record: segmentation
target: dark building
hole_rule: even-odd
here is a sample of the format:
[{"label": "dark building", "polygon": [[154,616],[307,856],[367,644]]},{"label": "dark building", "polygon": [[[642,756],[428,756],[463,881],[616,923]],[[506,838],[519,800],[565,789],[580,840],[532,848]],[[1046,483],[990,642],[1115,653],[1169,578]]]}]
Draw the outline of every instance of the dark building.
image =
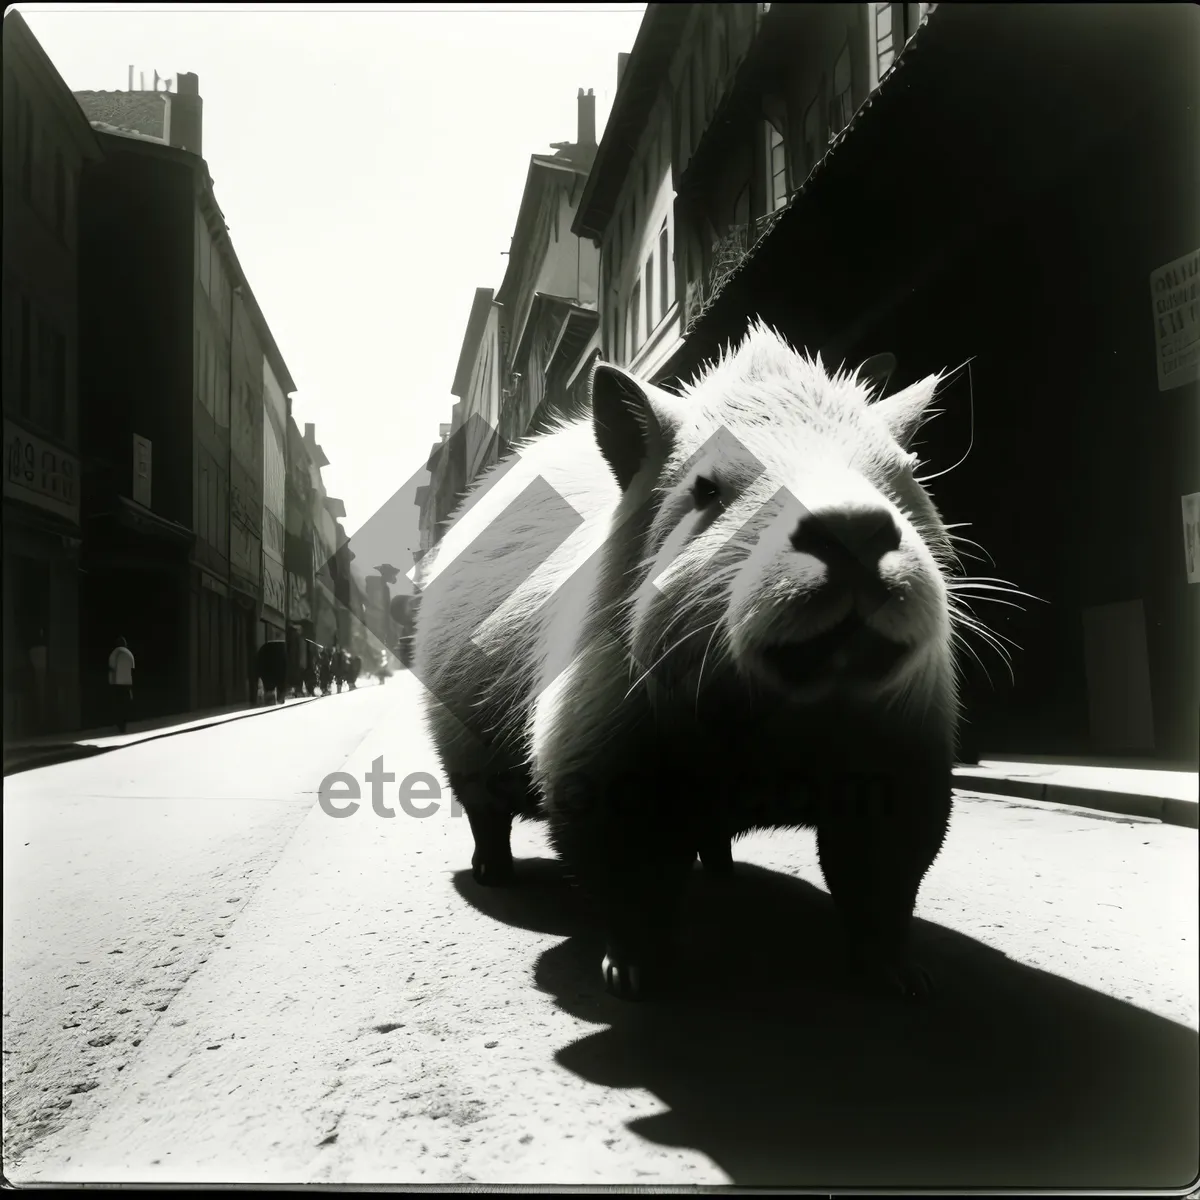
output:
[{"label": "dark building", "polygon": [[[887,54],[869,37],[865,47],[884,66],[878,86],[859,87],[852,53],[849,101],[831,89],[810,124],[793,77],[821,44],[832,6],[771,5],[738,69],[732,71],[678,182],[677,221],[681,235],[687,338],[655,378],[683,379],[758,315],[834,366],[889,351],[897,357],[892,389],[971,360],[944,388],[943,415],[926,427],[920,453],[939,477],[932,488],[942,510],[986,549],[993,563],[971,564],[974,573],[1002,577],[1039,598],[1013,610],[979,600],[973,610],[1014,644],[1013,675],[985,645],[975,645],[989,670],[964,661],[967,751],[1023,755],[1137,757],[1198,764],[1200,585],[1189,581],[1183,511],[1200,490],[1200,353],[1196,307],[1200,212],[1195,156],[1200,140],[1200,11],[1189,5],[937,5],[919,29],[897,23],[915,6],[889,5]],[[742,130],[778,112],[787,199],[755,229],[759,204],[727,204]],[[741,239],[728,263],[718,263],[709,233]],[[676,96],[677,135],[690,101]],[[1117,103],[1098,103],[1097,80]]]},{"label": "dark building", "polygon": [[[3,498],[4,731],[6,739],[76,729],[80,721],[79,568],[81,501],[78,271],[79,185],[84,165],[100,158],[99,144],[68,88],[18,12],[4,16],[3,75],[3,401],[5,468]],[[85,674],[106,678],[107,648],[99,659],[85,663]]]},{"label": "dark building", "polygon": [[[198,154],[133,127],[149,125],[147,93],[84,93],[80,101],[92,112],[105,96],[104,116],[94,125],[107,157],[84,174],[82,200],[81,304],[85,332],[81,344],[81,376],[88,402],[84,435],[87,463],[83,644],[86,662],[104,653],[117,628],[129,639],[137,660],[135,699],[140,716],[163,715],[247,700],[261,604],[262,433],[267,378],[295,390],[235,255],[205,162]],[[199,129],[170,117],[176,97],[163,101],[170,122],[165,133],[199,142]],[[101,688],[89,696],[91,719],[100,719]],[[113,97],[129,96],[126,115]]]}]

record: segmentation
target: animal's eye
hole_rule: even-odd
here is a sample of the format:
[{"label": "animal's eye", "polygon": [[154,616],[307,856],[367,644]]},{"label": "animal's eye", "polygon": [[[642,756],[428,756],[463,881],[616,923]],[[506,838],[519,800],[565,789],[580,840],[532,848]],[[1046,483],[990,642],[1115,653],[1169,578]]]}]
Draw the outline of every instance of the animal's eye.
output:
[{"label": "animal's eye", "polygon": [[720,490],[717,484],[709,478],[699,475],[693,483],[692,496],[696,508],[702,510],[709,507],[720,499]]}]

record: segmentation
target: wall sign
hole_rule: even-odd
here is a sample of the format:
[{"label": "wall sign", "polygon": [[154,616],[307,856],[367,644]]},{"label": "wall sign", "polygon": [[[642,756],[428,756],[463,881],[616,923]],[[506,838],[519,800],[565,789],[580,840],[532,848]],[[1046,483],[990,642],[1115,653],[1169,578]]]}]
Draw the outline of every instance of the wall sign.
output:
[{"label": "wall sign", "polygon": [[4,419],[5,456],[4,497],[20,500],[65,518],[75,524],[79,524],[79,460],[74,456],[31,434],[15,422]]},{"label": "wall sign", "polygon": [[1155,336],[1159,392],[1169,390],[1200,378],[1200,299],[1197,292],[1200,279],[1200,249],[1152,271],[1150,278]]},{"label": "wall sign", "polygon": [[1185,562],[1189,584],[1200,584],[1200,492],[1182,496],[1183,525],[1185,552]]},{"label": "wall sign", "polygon": [[263,603],[282,614],[286,612],[285,576],[282,562],[264,552],[263,559]]}]

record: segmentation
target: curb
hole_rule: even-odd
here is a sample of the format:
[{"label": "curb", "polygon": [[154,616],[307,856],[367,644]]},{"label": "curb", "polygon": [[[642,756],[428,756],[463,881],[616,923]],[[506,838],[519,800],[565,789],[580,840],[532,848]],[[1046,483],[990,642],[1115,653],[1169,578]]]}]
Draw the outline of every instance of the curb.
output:
[{"label": "curb", "polygon": [[132,740],[109,746],[99,746],[83,743],[48,746],[44,752],[30,751],[28,756],[5,763],[3,774],[5,778],[25,771],[125,749],[151,741],[186,734],[280,711],[323,698],[305,696],[293,699],[282,705],[268,705],[256,706],[244,712],[224,715],[196,724],[188,724],[183,728],[176,727],[159,731],[149,731],[143,736],[137,736]]},{"label": "curb", "polygon": [[1200,804],[1175,798],[1087,788],[1027,779],[1005,777],[970,770],[956,769],[953,787],[979,793],[1013,797],[1076,808],[1084,808],[1160,821],[1165,824],[1194,829],[1200,828]]}]

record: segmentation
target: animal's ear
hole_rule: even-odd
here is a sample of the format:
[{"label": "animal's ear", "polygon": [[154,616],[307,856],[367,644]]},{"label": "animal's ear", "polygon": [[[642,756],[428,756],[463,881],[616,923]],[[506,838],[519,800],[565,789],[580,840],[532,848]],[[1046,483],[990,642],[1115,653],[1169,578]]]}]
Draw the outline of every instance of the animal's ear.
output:
[{"label": "animal's ear", "polygon": [[928,411],[938,386],[942,381],[939,375],[927,377],[892,395],[877,401],[871,406],[874,412],[884,420],[893,436],[900,445],[906,448],[928,416],[934,415]]},{"label": "animal's ear", "polygon": [[659,388],[638,379],[623,369],[609,363],[597,363],[591,377],[591,398],[593,427],[598,446],[613,472],[622,490],[626,490],[646,459],[663,455],[677,422],[674,398]]}]

